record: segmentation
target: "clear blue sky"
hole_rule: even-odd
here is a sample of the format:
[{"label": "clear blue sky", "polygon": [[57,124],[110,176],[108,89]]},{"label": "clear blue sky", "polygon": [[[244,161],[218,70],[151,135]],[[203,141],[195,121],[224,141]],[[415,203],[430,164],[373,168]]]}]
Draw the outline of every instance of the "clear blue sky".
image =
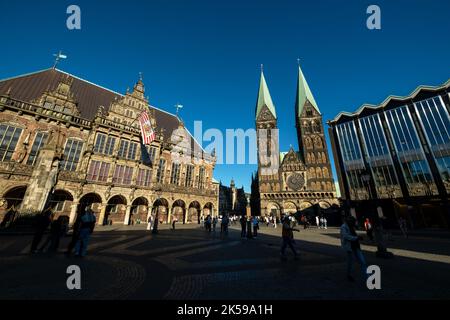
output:
[{"label": "clear blue sky", "polygon": [[[254,126],[254,114],[259,77],[259,66],[263,62],[266,78],[277,110],[282,150],[288,150],[290,143],[297,148],[294,112],[297,57],[301,58],[302,68],[326,121],[342,110],[354,111],[363,103],[379,103],[390,94],[407,95],[420,84],[438,85],[450,78],[450,18],[450,2],[446,0],[351,1],[347,0],[325,1],[278,0],[274,1],[255,0],[243,1],[186,0],[68,1],[0,1],[2,47],[0,51],[0,79],[45,68],[52,66],[52,54],[61,49],[69,58],[61,63],[60,69],[122,93],[134,83],[142,70],[147,91],[153,105],[174,112],[173,105],[180,101],[185,107],[180,114],[192,132],[194,120],[204,120],[203,128],[249,128]],[[243,185],[249,190],[250,176],[257,167],[245,165],[221,165],[216,168],[215,177],[227,184],[233,176],[238,186]],[[71,3],[80,6],[82,14],[82,30],[70,32],[66,27],[66,9]],[[366,8],[372,4],[380,5],[382,15],[382,29],[377,32],[366,29]]]}]

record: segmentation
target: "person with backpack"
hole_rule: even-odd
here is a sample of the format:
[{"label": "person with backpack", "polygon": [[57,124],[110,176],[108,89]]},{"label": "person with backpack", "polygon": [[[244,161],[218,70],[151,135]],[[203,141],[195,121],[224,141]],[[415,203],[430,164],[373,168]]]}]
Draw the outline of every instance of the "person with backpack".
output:
[{"label": "person with backpack", "polygon": [[91,208],[87,208],[85,214],[81,218],[81,220],[78,240],[75,246],[75,253],[77,257],[82,257],[86,256],[87,252],[87,248],[89,243],[90,237],[93,232],[94,228],[95,228],[96,218]]}]

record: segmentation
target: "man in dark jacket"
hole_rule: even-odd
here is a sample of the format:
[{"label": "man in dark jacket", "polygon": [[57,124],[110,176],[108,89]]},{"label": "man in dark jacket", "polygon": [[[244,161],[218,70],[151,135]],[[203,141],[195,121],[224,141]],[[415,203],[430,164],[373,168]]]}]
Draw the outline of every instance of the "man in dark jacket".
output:
[{"label": "man in dark jacket", "polygon": [[35,224],[35,232],[32,243],[30,252],[33,253],[37,253],[37,248],[42,239],[43,236],[51,221],[51,211],[52,210],[48,209],[42,213],[37,215],[36,217]]}]

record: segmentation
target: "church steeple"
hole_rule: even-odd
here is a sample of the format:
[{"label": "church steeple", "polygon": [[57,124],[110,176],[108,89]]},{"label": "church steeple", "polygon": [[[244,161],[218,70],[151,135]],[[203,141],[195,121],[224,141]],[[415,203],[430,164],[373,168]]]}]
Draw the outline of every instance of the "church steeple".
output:
[{"label": "church steeple", "polygon": [[256,108],[256,112],[255,116],[257,120],[262,110],[263,110],[265,106],[270,112],[276,120],[276,113],[274,104],[273,104],[271,96],[264,76],[263,70],[261,70],[261,74],[260,83],[257,101]]},{"label": "church steeple", "polygon": [[320,116],[320,111],[308,84],[299,64],[298,69],[297,94],[295,107],[296,109],[296,116],[301,117],[305,106],[308,102],[318,113]]}]

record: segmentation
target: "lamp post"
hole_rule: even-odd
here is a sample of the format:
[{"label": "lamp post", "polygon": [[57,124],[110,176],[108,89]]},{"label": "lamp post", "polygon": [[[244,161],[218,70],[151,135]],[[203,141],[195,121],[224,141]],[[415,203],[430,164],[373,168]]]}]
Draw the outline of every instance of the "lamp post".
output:
[{"label": "lamp post", "polygon": [[155,222],[153,227],[152,234],[157,234],[158,232],[159,214],[159,204],[161,197],[162,193],[161,189],[157,189],[156,191],[157,199],[157,203],[158,205],[156,209],[155,216]]}]

